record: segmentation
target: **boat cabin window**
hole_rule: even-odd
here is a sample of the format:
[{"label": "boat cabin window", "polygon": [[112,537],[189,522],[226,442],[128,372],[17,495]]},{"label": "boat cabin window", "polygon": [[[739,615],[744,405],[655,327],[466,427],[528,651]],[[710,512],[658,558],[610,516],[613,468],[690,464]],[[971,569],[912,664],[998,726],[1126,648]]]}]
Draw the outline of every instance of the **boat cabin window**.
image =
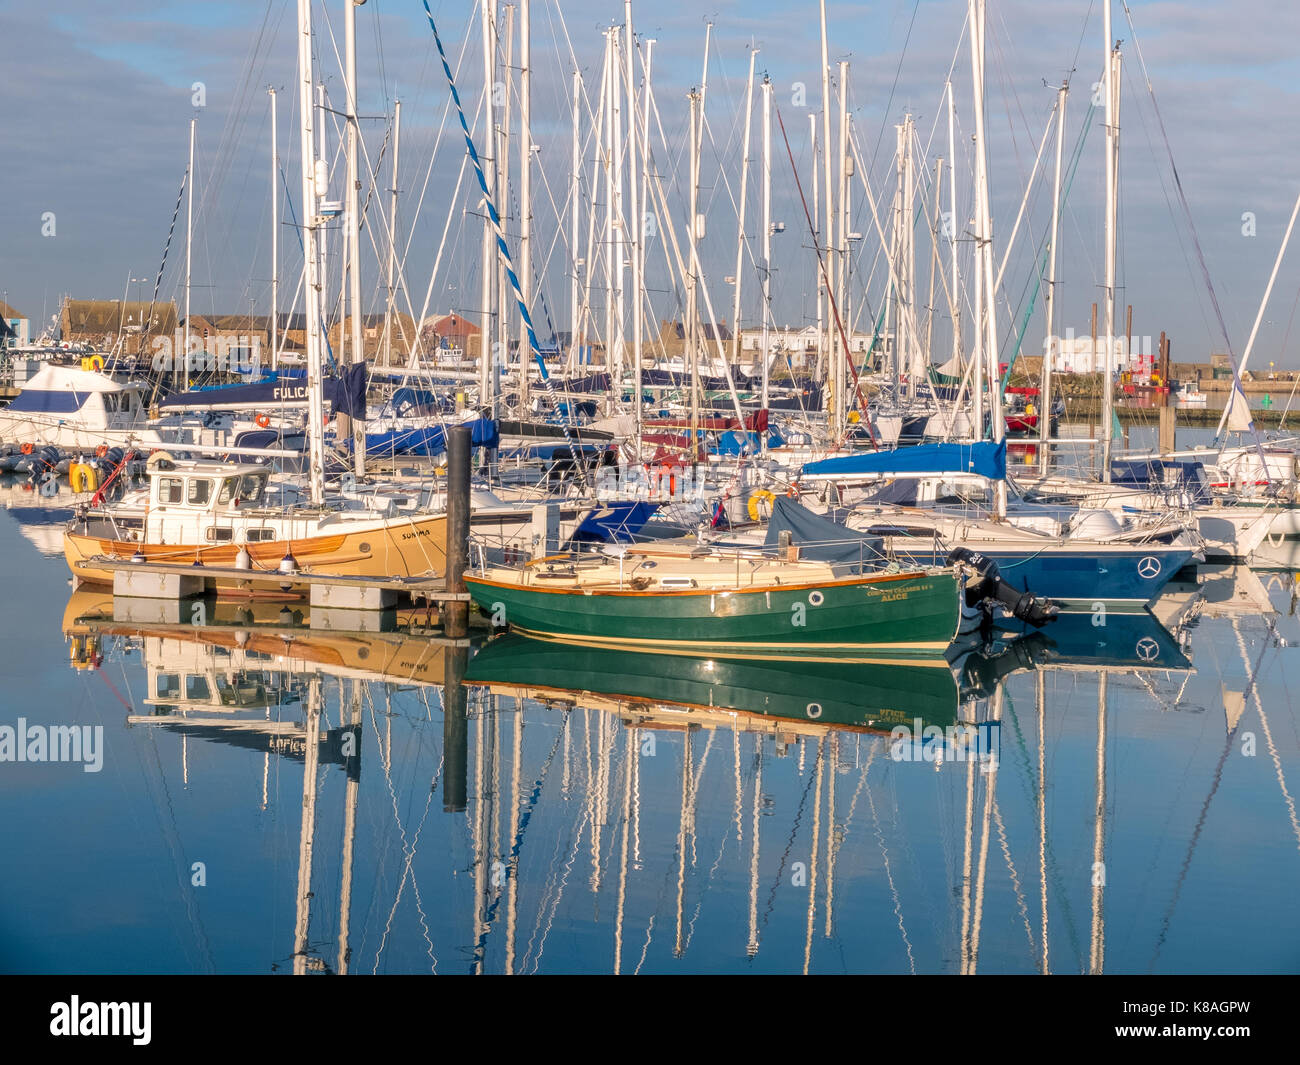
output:
[{"label": "boat cabin window", "polygon": [[160,477],[158,481],[157,496],[157,503],[179,504],[182,500],[182,479],[173,477]]},{"label": "boat cabin window", "polygon": [[250,474],[243,476],[241,480],[239,496],[241,503],[257,503],[260,499],[266,482],[264,477]]},{"label": "boat cabin window", "polygon": [[206,700],[210,698],[210,690],[206,676],[202,675],[186,674],[186,699],[191,701]]},{"label": "boat cabin window", "polygon": [[159,673],[156,680],[156,697],[160,699],[177,698],[180,693],[180,680],[178,674]]},{"label": "boat cabin window", "polygon": [[206,539],[210,542],[227,542],[232,541],[233,535],[233,530],[229,528],[213,527],[209,527],[206,531]]},{"label": "boat cabin window", "polygon": [[207,504],[211,496],[212,482],[205,478],[194,478],[187,481],[187,502],[191,505],[202,506]]},{"label": "boat cabin window", "polygon": [[128,412],[132,409],[131,392],[123,392],[121,395],[120,409],[124,412]]},{"label": "boat cabin window", "polygon": [[237,477],[229,477],[222,480],[221,488],[219,493],[218,500],[218,504],[228,504],[235,495],[237,491],[240,479]]}]

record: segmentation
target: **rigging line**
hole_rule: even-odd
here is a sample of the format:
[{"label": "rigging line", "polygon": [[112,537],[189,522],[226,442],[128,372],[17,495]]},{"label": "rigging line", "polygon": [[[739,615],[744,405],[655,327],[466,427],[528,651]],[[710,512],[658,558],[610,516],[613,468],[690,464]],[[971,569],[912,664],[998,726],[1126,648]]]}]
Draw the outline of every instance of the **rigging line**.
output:
[{"label": "rigging line", "polygon": [[876,435],[869,416],[867,403],[862,391],[858,370],[851,355],[851,345],[845,333],[845,329],[828,277],[820,246],[816,242],[816,233],[788,137],[780,108],[773,102],[773,108],[776,113],[810,233],[813,239],[820,274],[827,291],[828,303],[843,345],[845,359],[854,381],[854,389],[873,450],[879,450]]},{"label": "rigging line", "polygon": [[[394,916],[398,907],[407,879],[411,880],[413,891],[418,891],[412,866],[416,846],[431,805],[434,786],[429,789],[424,810],[417,826],[414,839],[408,842],[405,827],[402,822],[391,772],[391,765],[385,762],[384,775],[392,803],[394,820],[401,836],[401,845],[405,858],[403,871],[381,940],[376,952],[373,973],[377,973],[381,956],[385,947]],[[372,702],[370,716],[377,742],[382,750],[382,744]],[[433,956],[433,944],[429,938],[421,907],[419,908],[425,938],[429,945],[430,956]],[[441,772],[442,762],[441,758],[435,780]],[[436,958],[432,969],[436,974]]]},{"label": "rigging line", "polygon": [[[518,862],[524,836],[540,796],[543,785],[562,739],[562,733],[557,733],[556,739],[539,775],[535,781],[511,844],[504,870],[505,880],[518,879]],[[481,965],[485,955],[487,939],[491,931],[503,893],[499,890],[483,917],[482,930],[476,943],[471,964],[471,974]],[[522,713],[521,707],[515,712]]]},{"label": "rigging line", "polygon": [[[1171,169],[1175,188],[1184,213],[1203,278],[1217,321],[1232,371],[1235,389],[1242,390],[1236,355],[1231,343],[1223,314],[1212,280],[1174,157],[1162,114],[1155,96],[1153,83],[1150,77],[1127,0],[1121,0],[1151,102]],[[1262,451],[1262,440],[1252,417],[1248,429],[1253,433],[1261,464],[1266,466]]]},{"label": "rigging line", "polygon": [[[533,355],[552,404],[558,406],[557,393],[538,343],[531,317],[522,292],[504,236],[504,231],[465,117],[458,90],[427,0],[422,1],[448,83],[450,92],[458,114],[467,150],[483,195],[506,276],[511,286],[528,338]],[[588,489],[586,466],[579,458],[579,450],[572,431],[572,411],[567,407],[562,428],[584,494]]]},{"label": "rigging line", "polygon": [[[1174,890],[1162,921],[1161,928],[1147,971],[1151,972],[1168,936],[1171,920],[1188,873],[1192,859],[1207,818],[1210,806],[1220,786],[1225,766],[1240,725],[1240,717],[1228,734],[1212,778],[1212,785],[1203,803],[1185,855],[1176,880]],[[1259,655],[1249,676],[1246,690],[1243,694],[1243,701],[1256,695],[1256,680],[1268,645],[1266,640],[1261,646]],[[1237,629],[1239,647],[1245,660],[1245,646]]]},{"label": "rigging line", "polygon": [[[153,326],[153,316],[170,248],[177,223],[179,211],[190,175],[188,165],[182,178],[177,200],[154,285],[153,294],[151,298],[144,335],[148,335]],[[149,406],[155,404],[163,376],[159,374],[155,380]]]},{"label": "rigging line", "polygon": [[[880,848],[880,856],[885,866],[885,878],[889,883],[889,892],[893,896],[894,908],[894,917],[898,917],[898,931],[902,936],[902,942],[907,949],[907,967],[913,975],[917,974],[917,958],[911,948],[911,940],[907,934],[907,927],[902,918],[902,900],[893,877],[893,867],[885,840],[884,830],[880,826],[880,818],[876,810],[876,801],[871,792],[871,784],[866,787],[867,797],[867,808],[871,810],[871,822],[876,831],[876,843]],[[862,781],[866,782],[868,772],[871,768],[871,762],[869,758],[862,770]],[[872,757],[876,748],[872,748]]]},{"label": "rigging line", "polygon": [[[889,95],[884,112],[884,120],[880,127],[876,144],[873,150],[868,170],[874,168],[885,130],[889,123],[889,116],[901,76],[901,71],[914,26],[919,7],[920,0],[915,0],[905,39],[899,57]],[[828,101],[823,101],[823,107],[828,106]],[[954,65],[957,60],[954,55]]]},{"label": "rigging line", "polygon": [[[1049,837],[1045,844],[1046,865],[1051,869],[1052,883],[1062,908],[1067,928],[1067,934],[1077,957],[1082,954],[1065,885],[1062,879],[1060,865]],[[1041,784],[1034,769],[1030,765],[1027,747],[1019,720],[1013,704],[1008,699],[1008,708],[1026,775],[1025,784],[1027,797],[1034,803],[1038,803],[1037,787]],[[1039,736],[1039,744],[1045,748],[1046,736]]]},{"label": "rigging line", "polygon": [[768,898],[762,922],[761,929],[765,930],[773,910],[777,888],[781,882],[802,818],[810,790],[816,777],[814,773],[808,773],[806,785],[801,798],[786,846],[777,869]]},{"label": "rigging line", "polygon": [[1021,914],[1027,935],[1031,956],[1036,959],[1038,955],[1037,945],[1028,912],[1024,892],[1012,857],[1000,808],[995,794],[993,798],[993,815],[1002,852],[1009,871],[1017,904]]}]

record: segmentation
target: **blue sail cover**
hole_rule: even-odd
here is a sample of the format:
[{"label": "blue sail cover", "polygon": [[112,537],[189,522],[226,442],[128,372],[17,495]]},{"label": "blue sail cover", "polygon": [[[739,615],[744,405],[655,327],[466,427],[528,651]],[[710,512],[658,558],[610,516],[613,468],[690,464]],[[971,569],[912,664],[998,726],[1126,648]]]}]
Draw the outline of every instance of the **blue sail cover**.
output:
[{"label": "blue sail cover", "polygon": [[[444,426],[433,426],[366,434],[366,444],[367,454],[377,456],[408,455],[433,457],[443,453],[446,449],[446,435]],[[471,429],[471,446],[497,449],[500,440],[497,422],[486,419],[479,419],[465,423]]]},{"label": "blue sail cover", "polygon": [[885,451],[875,451],[827,459],[807,464],[802,469],[802,477],[835,479],[912,474],[972,473],[993,480],[1003,480],[1006,476],[1006,440],[1000,443],[980,442],[971,444],[931,443]]},{"label": "blue sail cover", "polygon": [[[162,410],[224,410],[274,408],[288,406],[307,406],[308,388],[305,373],[300,375],[282,370],[269,373],[257,382],[202,387],[168,396],[158,403]],[[364,418],[364,400],[367,382],[366,364],[359,363],[345,368],[341,378],[326,378],[323,382],[324,402],[333,406],[336,413],[348,413]]]},{"label": "blue sail cover", "polygon": [[78,393],[71,390],[57,389],[44,390],[27,388],[22,390],[6,408],[11,412],[61,414],[73,413],[80,409],[90,397],[90,393]]}]

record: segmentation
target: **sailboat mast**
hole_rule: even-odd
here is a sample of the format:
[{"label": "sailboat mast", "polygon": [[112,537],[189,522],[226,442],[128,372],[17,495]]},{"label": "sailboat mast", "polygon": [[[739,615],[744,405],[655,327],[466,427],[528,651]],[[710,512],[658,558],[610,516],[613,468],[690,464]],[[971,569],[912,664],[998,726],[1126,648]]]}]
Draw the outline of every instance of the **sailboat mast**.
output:
[{"label": "sailboat mast", "polygon": [[[852,324],[847,312],[849,185],[850,166],[848,100],[848,62],[842,60],[839,64],[839,122],[838,187],[837,191],[839,218],[837,232],[839,253],[835,281],[836,301],[845,331],[851,334]],[[833,333],[831,350],[834,354],[835,417],[834,438],[840,441],[846,429],[846,362],[851,353],[845,349],[846,337],[837,329]]]},{"label": "sailboat mast", "polygon": [[700,413],[700,395],[698,371],[697,312],[697,260],[696,247],[698,231],[699,136],[701,94],[693,90],[689,95],[690,109],[690,129],[689,248],[687,321],[685,329],[689,356],[689,370],[691,378],[690,425],[690,444],[692,463],[697,456]]},{"label": "sailboat mast", "polygon": [[1056,293],[1062,165],[1065,124],[1065,109],[1069,82],[1059,87],[1057,101],[1057,128],[1054,187],[1046,300],[1047,332],[1041,374],[1039,402],[1040,473],[1046,476],[1049,464],[1049,442],[1051,431],[1051,397],[1052,363],[1057,347],[1055,335]]},{"label": "sailboat mast", "polygon": [[[772,231],[771,208],[771,113],[773,86],[769,77],[765,75],[763,85],[763,195],[762,305],[761,341],[762,363],[761,408],[767,410],[769,403],[770,362],[769,337],[770,304],[771,298],[771,243]],[[765,455],[768,445],[767,433],[762,433],[761,446]]]},{"label": "sailboat mast", "polygon": [[304,308],[307,357],[309,468],[311,499],[318,507],[324,503],[324,477],[322,359],[320,325],[320,279],[316,245],[318,224],[317,195],[323,191],[325,162],[321,159],[318,166],[314,154],[313,122],[314,118],[313,93],[311,0],[298,0],[299,41],[298,46],[300,105],[300,146],[304,256]]},{"label": "sailboat mast", "polygon": [[949,155],[953,171],[949,191],[949,215],[948,234],[950,239],[953,319],[952,326],[952,356],[955,363],[960,357],[961,340],[960,323],[961,300],[959,267],[957,249],[957,157],[955,153],[955,110],[952,81],[947,82],[948,132]]},{"label": "sailboat mast", "polygon": [[[493,332],[493,292],[496,273],[495,252],[491,222],[485,203],[481,252],[480,348],[479,353],[480,384],[479,406],[488,408],[490,418],[496,416],[495,371],[492,338]],[[484,83],[484,135],[481,141],[485,153],[489,153],[483,160],[484,178],[493,173],[493,163],[496,156],[494,103],[495,53],[493,37],[492,4],[486,0],[481,4]]]},{"label": "sailboat mast", "polygon": [[580,272],[578,252],[580,205],[581,134],[580,125],[580,108],[582,89],[582,75],[575,69],[572,76],[572,147],[571,154],[569,234],[570,246],[571,277],[570,292],[570,349],[567,361],[568,366],[576,363],[579,340]]},{"label": "sailboat mast", "polygon": [[394,105],[393,154],[391,167],[392,183],[390,190],[390,205],[388,233],[388,251],[386,285],[387,293],[384,353],[384,364],[390,367],[393,328],[392,323],[395,300],[396,237],[398,198],[398,168],[399,162],[401,101],[397,100]]},{"label": "sailboat mast", "polygon": [[601,113],[601,141],[598,155],[604,179],[604,227],[603,232],[604,254],[603,258],[605,318],[604,337],[606,371],[616,378],[618,370],[617,360],[622,357],[614,342],[616,309],[615,302],[615,271],[614,258],[618,251],[615,241],[615,195],[613,187],[613,139],[612,126],[614,106],[614,90],[613,79],[615,41],[613,28],[604,31],[605,43],[603,59],[602,98],[605,105]]},{"label": "sailboat mast", "polygon": [[[1001,444],[1005,433],[1001,398],[1002,392],[997,353],[997,330],[988,170],[988,151],[985,130],[985,0],[969,0],[971,19],[971,43],[974,95],[976,158],[976,189],[977,295],[976,324],[982,358],[987,360],[991,433],[993,442]],[[997,518],[1005,518],[1007,499],[1006,482],[1005,478],[994,481],[994,511]]]},{"label": "sailboat mast", "polygon": [[[500,90],[502,94],[498,125],[492,135],[496,144],[496,180],[493,193],[501,215],[501,227],[504,234],[509,215],[510,193],[510,163],[511,141],[510,135],[514,50],[514,5],[505,5],[504,53],[502,58]],[[512,309],[505,257],[496,256],[496,334],[497,340],[494,376],[494,391],[499,391],[502,386],[502,378],[509,370],[510,329],[509,325]]]},{"label": "sailboat mast", "polygon": [[[347,136],[346,240],[348,256],[350,325],[350,363],[354,365],[365,361],[361,315],[360,236],[358,162],[359,127],[357,105],[356,32],[356,2],[345,0],[345,65]],[[351,430],[354,470],[358,478],[364,476],[366,447],[364,413],[363,407],[358,418],[355,412],[344,422],[339,423],[340,432],[347,426]]]},{"label": "sailboat mast", "polygon": [[617,371],[613,380],[621,382],[625,359],[626,334],[625,327],[625,273],[628,221],[624,206],[623,159],[624,124],[622,114],[622,50],[620,46],[622,34],[618,25],[611,28],[610,57],[610,152],[612,199],[611,207],[616,222],[613,232],[613,248],[615,317],[614,344]]},{"label": "sailboat mast", "polygon": [[[650,134],[651,124],[652,85],[651,78],[653,49],[657,39],[647,37],[643,75],[644,81],[641,124],[644,132],[644,150],[641,160],[639,201],[647,211],[649,203],[649,177],[651,166],[652,151]],[[634,408],[636,421],[636,460],[640,460],[641,455],[643,426],[642,355],[638,355],[635,376]],[[637,247],[636,252],[642,279],[644,275],[646,244],[643,233]],[[637,318],[640,318],[643,295],[639,287],[637,298],[638,303]]]},{"label": "sailboat mast", "polygon": [[278,297],[279,273],[278,262],[279,196],[278,176],[279,170],[277,112],[277,94],[274,87],[269,87],[271,118],[271,317],[268,337],[271,346],[270,361],[272,370],[278,368],[279,334],[279,306]]},{"label": "sailboat mast", "polygon": [[738,230],[734,282],[732,328],[735,344],[735,355],[732,363],[738,363],[740,352],[740,323],[744,251],[746,235],[745,227],[747,204],[752,122],[753,87],[757,49],[751,48],[746,89],[746,96],[738,222]]},{"label": "sailboat mast", "polygon": [[[817,115],[811,112],[808,117],[810,129],[810,150],[812,170],[811,178],[812,196],[812,236],[815,259],[819,245],[819,234],[817,228],[821,223],[820,204],[820,186],[818,152]],[[816,302],[816,341],[815,376],[818,381],[823,380],[825,351],[824,342],[825,323],[824,310],[825,289],[815,268],[814,273],[817,297]]]},{"label": "sailboat mast", "polygon": [[[317,197],[322,200],[328,195],[328,181],[330,168],[326,137],[327,133],[327,119],[325,88],[323,82],[316,85],[317,156],[321,170],[317,177]],[[332,308],[330,298],[328,263],[328,229],[322,225],[318,233],[320,296],[320,307],[323,313],[332,317]]]},{"label": "sailboat mast", "polygon": [[[627,99],[628,190],[630,205],[627,221],[628,235],[631,246],[632,285],[633,381],[634,404],[639,411],[641,393],[643,345],[643,326],[642,311],[644,267],[642,249],[642,202],[638,171],[638,141],[634,59],[635,47],[631,0],[625,0],[624,58]],[[638,412],[637,420],[640,425],[640,416]]]},{"label": "sailboat mast", "polygon": [[1111,482],[1111,467],[1114,415],[1113,379],[1116,366],[1115,337],[1115,289],[1116,279],[1118,148],[1118,98],[1119,48],[1113,45],[1110,0],[1104,0],[1103,7],[1105,73],[1104,78],[1106,139],[1105,295],[1105,361],[1101,384],[1103,407],[1102,481]]},{"label": "sailboat mast", "polygon": [[[521,0],[519,37],[520,57],[519,89],[520,94],[520,242],[518,275],[522,300],[531,311],[533,282],[531,245],[532,239],[532,158],[533,154],[531,112],[531,19],[530,0]],[[518,387],[520,415],[524,417],[529,405],[531,377],[530,369],[531,355],[527,324],[521,315],[518,337],[518,361],[520,377]]]},{"label": "sailboat mast", "polygon": [[187,211],[185,289],[185,315],[184,348],[182,360],[175,364],[177,389],[184,389],[189,365],[191,322],[191,278],[194,165],[196,118],[192,118],[190,123],[189,156],[187,175]]},{"label": "sailboat mast", "polygon": [[[831,129],[829,68],[826,5],[825,0],[820,1],[822,104],[822,136],[825,226],[822,242],[825,252],[824,264],[826,297],[828,304],[833,298],[836,260],[833,254],[834,230],[833,174],[831,160]],[[819,364],[825,358],[827,390],[826,407],[830,432],[835,437],[840,397],[838,393],[835,353],[836,343],[833,328],[829,322],[833,315],[828,315],[825,352],[819,354]]]}]

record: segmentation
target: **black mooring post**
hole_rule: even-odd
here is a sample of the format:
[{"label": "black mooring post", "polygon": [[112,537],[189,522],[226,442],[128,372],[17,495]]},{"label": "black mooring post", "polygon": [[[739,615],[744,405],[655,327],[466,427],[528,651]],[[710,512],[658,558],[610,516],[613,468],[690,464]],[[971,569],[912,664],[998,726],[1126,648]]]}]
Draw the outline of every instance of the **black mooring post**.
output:
[{"label": "black mooring post", "polygon": [[467,753],[468,749],[467,708],[467,696],[464,680],[470,648],[463,646],[446,648],[443,700],[444,720],[443,724],[444,758],[443,781],[444,797],[443,808],[445,812],[463,812],[467,804]]},{"label": "black mooring post", "polygon": [[[464,573],[468,564],[470,516],[470,482],[471,436],[469,427],[458,426],[451,429],[447,437],[448,468],[447,473],[446,591],[450,593],[465,593]],[[448,637],[463,637],[468,635],[468,601],[453,601],[443,604],[444,629]]]}]

